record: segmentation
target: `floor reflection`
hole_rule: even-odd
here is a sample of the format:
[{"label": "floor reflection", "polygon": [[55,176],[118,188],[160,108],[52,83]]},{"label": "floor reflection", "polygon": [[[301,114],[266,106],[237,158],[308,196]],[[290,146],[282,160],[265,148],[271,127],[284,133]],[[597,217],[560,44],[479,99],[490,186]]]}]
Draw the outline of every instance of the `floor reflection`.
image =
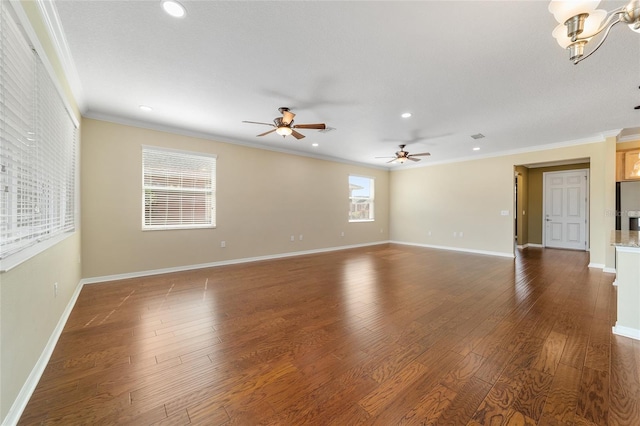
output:
[{"label": "floor reflection", "polygon": [[359,258],[349,259],[342,265],[342,275],[339,280],[340,285],[341,303],[344,308],[345,318],[347,326],[356,329],[367,326],[371,320],[376,316],[379,310],[380,278],[376,271],[376,267],[372,258],[368,256],[364,256]]}]

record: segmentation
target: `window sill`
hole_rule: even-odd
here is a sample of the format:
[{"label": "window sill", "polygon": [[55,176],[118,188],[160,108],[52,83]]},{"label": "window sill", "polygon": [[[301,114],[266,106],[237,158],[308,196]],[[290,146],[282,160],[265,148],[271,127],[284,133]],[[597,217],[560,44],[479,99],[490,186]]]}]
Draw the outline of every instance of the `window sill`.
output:
[{"label": "window sill", "polygon": [[150,231],[156,231],[179,230],[185,230],[208,229],[214,229],[217,227],[214,225],[199,225],[195,226],[179,226],[167,227],[145,228],[140,229],[145,232]]},{"label": "window sill", "polygon": [[45,251],[57,244],[74,235],[75,231],[67,232],[37,243],[9,256],[5,259],[0,260],[0,273],[5,273]]}]

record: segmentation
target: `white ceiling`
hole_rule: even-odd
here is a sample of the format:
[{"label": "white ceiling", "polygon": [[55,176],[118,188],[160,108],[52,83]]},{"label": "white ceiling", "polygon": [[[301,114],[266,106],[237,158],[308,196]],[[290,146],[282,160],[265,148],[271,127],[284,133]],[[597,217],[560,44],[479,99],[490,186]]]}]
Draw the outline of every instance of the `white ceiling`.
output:
[{"label": "white ceiling", "polygon": [[[79,81],[73,83],[86,116],[207,136],[217,140],[247,144],[386,167],[386,160],[374,157],[392,155],[403,142],[409,152],[432,152],[420,165],[529,149],[542,145],[590,140],[604,132],[624,129],[625,135],[640,133],[640,111],[633,108],[640,103],[640,35],[619,24],[596,54],[575,66],[550,34],[556,24],[546,1],[337,1],[182,1],[187,10],[186,18],[174,19],[163,12],[159,0],[95,1],[54,1]],[[306,130],[302,140],[272,134],[259,138],[255,137],[270,127],[242,123],[242,119],[270,123],[283,105],[297,114],[296,123],[326,123],[333,131]],[[600,7],[609,10],[624,3],[603,1]],[[152,112],[143,112],[137,107],[142,104],[154,107]],[[414,114],[409,120],[399,117],[406,110]],[[485,138],[475,141],[470,135],[484,133]]]}]

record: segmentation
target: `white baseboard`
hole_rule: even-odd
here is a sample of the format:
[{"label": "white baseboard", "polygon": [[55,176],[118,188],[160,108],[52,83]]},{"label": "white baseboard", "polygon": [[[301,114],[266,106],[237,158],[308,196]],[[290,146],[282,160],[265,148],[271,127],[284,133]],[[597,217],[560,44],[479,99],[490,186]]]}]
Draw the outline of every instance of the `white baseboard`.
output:
[{"label": "white baseboard", "polygon": [[243,258],[200,264],[189,265],[128,273],[109,275],[81,279],[81,285],[100,283],[162,274],[223,266],[253,262],[267,260],[271,260],[304,255],[336,251],[341,250],[365,247],[389,243],[439,249],[503,257],[514,258],[514,254],[510,253],[487,251],[453,247],[412,243],[397,241],[379,241],[377,242],[352,245],[285,253],[247,258]]},{"label": "white baseboard", "polygon": [[529,243],[525,243],[525,244],[515,246],[519,249],[525,249],[530,247],[537,248],[543,248],[545,247],[541,244]]},{"label": "white baseboard", "polygon": [[350,249],[377,245],[389,243],[391,241],[377,241],[379,242],[342,246],[318,249],[269,255],[247,258],[232,259],[223,261],[181,266],[136,272],[86,278],[81,279],[81,284],[91,284],[156,275],[215,267],[254,262],[258,261],[271,260],[291,257]]},{"label": "white baseboard", "polygon": [[602,269],[604,273],[611,273],[616,274],[616,269],[614,268],[608,267],[604,264],[598,263],[594,263],[592,262],[588,264],[589,269],[590,268],[593,268]]},{"label": "white baseboard", "polygon": [[499,252],[481,250],[471,249],[456,247],[433,245],[425,244],[413,243],[398,241],[390,241],[390,243],[428,248],[469,253],[487,255],[502,257],[513,258],[516,256],[513,253]]},{"label": "white baseboard", "polygon": [[632,328],[616,325],[612,328],[613,335],[614,334],[626,337],[637,340],[640,340],[640,330]]},{"label": "white baseboard", "polygon": [[47,343],[35,365],[29,375],[3,421],[1,426],[12,426],[17,424],[43,373],[55,348],[55,347],[81,291],[83,285],[81,281],[77,286],[70,300],[62,314]]}]

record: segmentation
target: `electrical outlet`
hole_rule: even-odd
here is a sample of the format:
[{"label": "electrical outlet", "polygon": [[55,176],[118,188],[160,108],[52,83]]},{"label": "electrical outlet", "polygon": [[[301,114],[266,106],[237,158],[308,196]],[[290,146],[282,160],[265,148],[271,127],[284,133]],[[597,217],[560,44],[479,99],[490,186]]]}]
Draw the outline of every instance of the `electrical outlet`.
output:
[{"label": "electrical outlet", "polygon": [[432,235],[432,231],[430,229],[428,232],[428,236],[431,236]]},{"label": "electrical outlet", "polygon": [[222,241],[221,240],[220,245],[221,248],[225,248],[226,246],[226,241]]},{"label": "electrical outlet", "polygon": [[345,231],[341,232],[341,237],[344,237],[345,236],[345,232],[343,232]]},{"label": "electrical outlet", "polygon": [[293,242],[295,241],[295,236],[293,235],[290,236],[290,241]]},{"label": "electrical outlet", "polygon": [[457,232],[454,231],[453,234],[453,238],[456,238],[457,236]]},{"label": "electrical outlet", "polygon": [[56,281],[53,285],[54,293],[54,297],[57,297],[58,293],[58,284]]},{"label": "electrical outlet", "polygon": [[459,237],[462,238],[463,237],[463,233],[461,230],[459,233]]},{"label": "electrical outlet", "polygon": [[300,234],[299,236],[299,240],[302,241],[303,239],[303,234]]},{"label": "electrical outlet", "polygon": [[502,216],[508,216],[509,214],[509,210],[502,210],[501,213]]}]

